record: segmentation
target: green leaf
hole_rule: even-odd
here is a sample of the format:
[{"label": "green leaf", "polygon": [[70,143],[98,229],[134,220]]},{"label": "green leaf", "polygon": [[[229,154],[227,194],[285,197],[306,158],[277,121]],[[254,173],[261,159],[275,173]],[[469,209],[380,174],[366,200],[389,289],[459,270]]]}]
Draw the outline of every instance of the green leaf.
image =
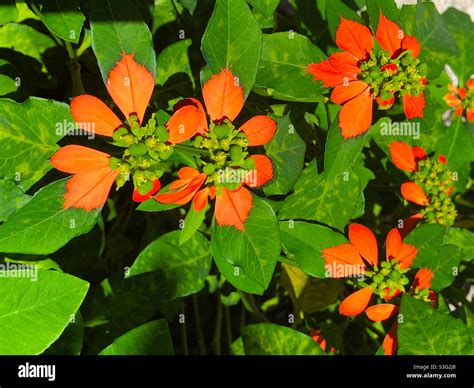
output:
[{"label": "green leaf", "polygon": [[3,96],[13,92],[17,90],[18,89],[17,82],[8,76],[4,75],[5,74],[0,74],[0,96]]},{"label": "green leaf", "polygon": [[404,294],[401,301],[400,313],[403,321],[398,324],[398,354],[403,355],[458,355],[465,354],[471,350],[471,339],[467,328],[460,320],[436,311],[427,303],[414,299],[406,294]]},{"label": "green leaf", "polygon": [[184,40],[180,40],[168,46],[159,53],[157,59],[157,67],[155,83],[158,85],[164,85],[173,76],[180,73],[188,75],[194,86],[194,81],[188,54],[188,50],[192,43],[192,39],[186,39]]},{"label": "green leaf", "polygon": [[28,202],[31,197],[23,193],[12,181],[5,180],[1,179],[0,182],[0,198],[2,198],[2,205],[0,208],[0,222],[6,221],[9,216]]},{"label": "green leaf", "polygon": [[279,213],[279,219],[300,219],[317,221],[341,230],[348,223],[358,206],[358,202],[361,191],[360,181],[358,175],[351,169],[339,175],[327,178],[325,174],[318,175],[315,161],[312,161],[310,165],[305,169],[295,185],[294,193],[287,197],[284,201]]},{"label": "green leaf", "polygon": [[345,140],[342,135],[338,122],[339,120],[336,118],[329,129],[326,144],[324,158],[324,168],[325,174],[329,179],[348,171],[354,164],[358,158],[367,140],[368,134]]},{"label": "green leaf", "polygon": [[214,218],[211,233],[211,249],[216,263],[220,271],[232,285],[241,290],[256,294],[262,294],[270,284],[280,251],[280,237],[278,224],[274,211],[267,202],[254,195],[253,200],[253,207],[245,224],[244,232],[230,226],[218,226]]},{"label": "green leaf", "polygon": [[277,132],[270,142],[265,145],[266,155],[271,158],[273,165],[274,177],[272,182],[263,188],[266,195],[280,195],[288,193],[294,186],[303,169],[306,145],[296,131],[290,120],[289,114],[278,120]]},{"label": "green leaf", "polygon": [[85,17],[79,9],[79,0],[46,0],[41,11],[44,17],[44,22],[50,30],[64,40],[69,42],[78,43],[81,33],[82,26],[85,20]]},{"label": "green leaf", "polygon": [[458,274],[461,256],[460,255],[460,249],[454,245],[443,245],[439,250],[438,254],[428,262],[424,263],[417,262],[417,265],[431,269],[434,274],[431,284],[431,289],[438,292],[449,286],[456,278]]},{"label": "green leaf", "polygon": [[184,226],[182,230],[181,228],[179,239],[179,245],[183,244],[191,238],[197,231],[202,224],[205,218],[206,214],[207,208],[203,209],[200,211],[195,211],[192,203],[185,218],[184,222]]},{"label": "green leaf", "polygon": [[280,229],[282,242],[285,250],[294,255],[297,263],[304,272],[312,276],[320,278],[326,278],[325,260],[322,255],[322,250],[331,247],[346,243],[348,243],[347,239],[341,234],[321,225],[308,223],[299,221],[288,221],[284,222],[280,222]]},{"label": "green leaf", "polygon": [[92,47],[97,58],[99,66],[104,82],[108,79],[108,75],[110,71],[121,58],[122,51],[128,54],[134,54],[134,59],[139,63],[143,65],[155,76],[156,68],[156,56],[153,46],[152,36],[140,13],[130,0],[94,0],[91,4],[91,19]]},{"label": "green leaf", "polygon": [[174,351],[171,337],[169,332],[168,323],[164,318],[159,320],[152,321],[137,327],[115,339],[112,344],[100,352],[100,355],[114,356],[121,355],[174,355]]},{"label": "green leaf", "polygon": [[242,337],[238,337],[231,345],[230,348],[232,355],[245,355],[244,351],[244,347]]},{"label": "green leaf", "polygon": [[404,243],[410,244],[419,250],[413,263],[413,267],[418,268],[428,263],[433,259],[437,257],[440,248],[443,241],[443,238],[446,232],[446,227],[436,224],[419,224],[414,230],[410,232],[404,240]]},{"label": "green leaf", "polygon": [[83,320],[80,312],[77,312],[76,316],[74,317],[74,321],[70,322],[57,341],[52,344],[44,353],[44,355],[80,355],[82,349],[84,337],[84,329]]},{"label": "green leaf", "polygon": [[28,25],[22,24],[10,23],[0,28],[0,48],[7,48],[15,50],[15,51],[31,57],[35,59],[39,62],[44,65],[42,54],[48,49],[55,47],[56,45],[53,39],[46,35],[39,32]]},{"label": "green leaf", "polygon": [[192,14],[193,14],[196,8],[197,4],[197,0],[178,0],[179,3]]},{"label": "green leaf", "polygon": [[2,271],[0,275],[2,279],[0,283],[0,293],[5,296],[0,302],[0,335],[2,339],[0,343],[0,354],[7,355],[33,355],[41,353],[57,340],[79,308],[88,291],[88,283],[70,275],[54,271],[39,271],[36,282],[33,278],[21,277],[23,271]]},{"label": "green leaf", "polygon": [[248,0],[248,1],[252,6],[252,7],[256,8],[260,11],[263,16],[267,17],[271,17],[274,13],[280,2],[280,0]]},{"label": "green leaf", "polygon": [[[134,278],[141,283],[146,281],[149,286],[156,288],[157,296],[162,299],[173,299],[193,294],[201,290],[205,284],[205,278],[209,272],[211,263],[209,244],[205,237],[199,233],[194,235],[187,241],[180,246],[179,241],[181,231],[173,231],[160,237],[148,245],[139,255],[129,271],[128,278]],[[154,279],[152,283],[149,278]]]},{"label": "green leaf", "polygon": [[330,33],[334,42],[335,40],[336,32],[339,25],[341,17],[358,22],[358,23],[365,24],[362,19],[354,10],[350,8],[346,5],[340,0],[330,0],[326,2],[326,16],[329,28]]},{"label": "green leaf", "polygon": [[313,102],[317,102],[323,99],[322,93],[326,90],[323,86],[322,82],[314,80],[313,76],[307,72],[307,68],[310,63],[317,63],[325,59],[325,55],[317,46],[313,45],[309,39],[292,31],[263,35],[263,41],[262,52],[255,85],[256,91],[274,98],[288,101]]},{"label": "green leaf", "polygon": [[381,13],[390,20],[396,23],[398,22],[398,9],[396,4],[394,0],[365,0],[367,11],[370,21],[370,25],[375,33],[378,26],[380,12]]},{"label": "green leaf", "polygon": [[242,329],[242,336],[244,347],[245,355],[323,355],[324,353],[316,342],[309,336],[287,327],[271,323],[261,323],[247,326]]},{"label": "green leaf", "polygon": [[455,187],[463,191],[465,190],[467,179],[469,178],[470,168],[470,162],[473,158],[474,149],[470,134],[466,125],[463,121],[463,117],[457,117],[451,125],[450,127],[444,129],[444,135],[441,136],[436,143],[435,147],[437,155],[444,155],[447,160],[447,166],[452,172],[457,174],[457,178],[454,182]]},{"label": "green leaf", "polygon": [[136,210],[140,211],[151,212],[158,212],[170,210],[175,208],[179,206],[180,205],[170,204],[163,204],[156,201],[156,200],[152,198],[148,200],[141,203],[137,206]]},{"label": "green leaf", "polygon": [[17,9],[15,0],[3,0],[1,5],[0,6],[0,25],[4,25],[10,22],[15,21],[17,20],[18,16],[18,9]]},{"label": "green leaf", "polygon": [[2,151],[0,155],[0,177],[17,182],[19,187],[25,191],[45,175],[52,167],[48,160],[59,147],[55,144],[66,134],[61,128],[66,124],[74,123],[68,105],[51,100],[32,97],[20,104],[8,99],[0,99],[0,141],[2,145]]},{"label": "green leaf", "polygon": [[474,258],[474,232],[465,229],[450,227],[444,237],[443,244],[451,244],[456,246],[461,249],[461,259],[465,261],[472,261]]},{"label": "green leaf", "polygon": [[216,0],[215,7],[202,39],[201,51],[206,61],[208,71],[213,74],[218,74],[222,69],[229,68],[238,79],[239,85],[243,87],[245,97],[249,94],[255,81],[260,58],[262,39],[261,31],[245,0]]},{"label": "green leaf", "polygon": [[89,232],[95,224],[101,209],[96,209],[89,212],[82,209],[72,208],[65,209],[63,196],[66,191],[67,178],[52,183],[39,190],[29,202],[11,216],[0,228],[0,252],[46,255],[55,252],[73,238]]}]

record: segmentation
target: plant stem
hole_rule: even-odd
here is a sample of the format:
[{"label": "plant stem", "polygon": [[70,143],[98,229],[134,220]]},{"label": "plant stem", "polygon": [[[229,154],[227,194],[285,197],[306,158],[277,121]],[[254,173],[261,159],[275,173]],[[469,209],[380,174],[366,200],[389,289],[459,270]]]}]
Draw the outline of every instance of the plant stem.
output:
[{"label": "plant stem", "polygon": [[261,313],[258,307],[252,294],[249,294],[242,292],[239,291],[243,303],[246,308],[261,322],[265,322],[269,323],[270,322],[263,313]]},{"label": "plant stem", "polygon": [[181,144],[175,144],[174,147],[178,150],[194,155],[199,156],[205,155],[207,152],[204,150],[199,149],[194,147]]},{"label": "plant stem", "polygon": [[207,353],[205,343],[205,341],[202,329],[200,314],[198,300],[197,296],[194,294],[192,297],[193,304],[196,323],[196,330],[197,332],[200,355],[206,355]]},{"label": "plant stem", "polygon": [[224,306],[225,327],[226,329],[226,336],[228,348],[230,354],[230,350],[232,342],[232,329],[231,324],[230,311],[229,306]]},{"label": "plant stem", "polygon": [[296,262],[295,260],[290,259],[283,256],[280,256],[278,259],[279,262],[295,267],[299,267]]},{"label": "plant stem", "polygon": [[217,307],[216,314],[215,327],[213,341],[216,356],[217,355],[221,355],[221,344],[222,324],[222,315],[223,317],[222,308],[222,304],[220,300],[220,292],[217,292]]},{"label": "plant stem", "polygon": [[188,341],[187,334],[186,322],[185,311],[185,307],[183,307],[182,312],[182,314],[184,318],[184,320],[181,324],[181,337],[182,349],[183,355],[189,355]]},{"label": "plant stem", "polygon": [[81,66],[76,55],[76,53],[72,46],[70,42],[65,41],[65,46],[68,53],[70,59],[69,66],[70,71],[72,80],[72,95],[75,96],[85,94],[85,91],[80,74]]}]

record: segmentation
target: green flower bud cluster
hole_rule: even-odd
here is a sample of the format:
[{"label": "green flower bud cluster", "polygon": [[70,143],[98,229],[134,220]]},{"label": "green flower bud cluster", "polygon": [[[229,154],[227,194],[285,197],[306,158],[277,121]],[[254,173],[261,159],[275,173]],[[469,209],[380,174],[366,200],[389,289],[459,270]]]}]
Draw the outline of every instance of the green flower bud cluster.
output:
[{"label": "green flower bud cluster", "polygon": [[118,128],[113,135],[113,144],[120,147],[126,148],[121,158],[110,157],[110,167],[113,169],[119,169],[120,173],[116,180],[117,189],[123,186],[128,180],[132,180],[135,187],[140,194],[144,195],[150,191],[153,187],[153,182],[161,177],[163,173],[162,161],[166,160],[173,154],[173,146],[166,143],[169,138],[169,133],[165,126],[158,126],[154,114],[145,126],[141,126],[135,116],[130,116],[129,120],[130,124],[130,129],[123,127]]},{"label": "green flower bud cluster", "polygon": [[403,292],[405,291],[405,286],[409,283],[409,279],[405,274],[409,269],[401,269],[399,263],[394,260],[389,261],[382,261],[379,268],[378,266],[374,267],[373,271],[366,271],[364,275],[372,280],[371,286],[374,293],[383,298],[388,294],[392,296],[399,290]]},{"label": "green flower bud cluster", "polygon": [[449,194],[449,192],[453,184],[452,172],[447,169],[446,165],[437,160],[427,159],[418,162],[418,167],[417,171],[413,173],[412,180],[421,187],[430,199],[429,204],[420,212],[429,223],[437,223],[443,225],[452,225],[457,215],[455,206]]},{"label": "green flower bud cluster", "polygon": [[413,298],[423,301],[427,303],[431,303],[431,301],[429,297],[430,290],[428,288],[424,288],[420,290],[417,288],[416,287],[412,293]]},{"label": "green flower bud cluster", "polygon": [[[360,67],[363,71],[359,74],[359,78],[370,85],[373,92],[374,96],[380,96],[382,100],[389,100],[397,91],[402,96],[409,93],[416,97],[422,93],[425,87],[422,81],[427,73],[427,67],[425,63],[421,63],[418,59],[413,58],[410,51],[404,51],[399,57],[394,59],[390,58],[385,51],[381,50],[371,53],[371,58],[360,65]],[[392,65],[391,68],[381,69],[386,65]]]},{"label": "green flower bud cluster", "polygon": [[[228,181],[222,182],[221,175],[223,171],[230,171],[234,172],[236,176],[243,176],[244,172],[243,170],[250,171],[255,169],[255,165],[254,160],[250,157],[247,149],[248,145],[248,140],[245,134],[234,127],[230,121],[226,120],[220,124],[211,123],[206,137],[196,136],[193,143],[196,148],[205,149],[207,153],[202,160],[204,164],[203,170],[208,176],[207,183],[211,183],[215,185],[219,194],[220,186],[222,185],[231,190],[240,186],[240,181]],[[242,174],[237,174],[242,171]]]}]

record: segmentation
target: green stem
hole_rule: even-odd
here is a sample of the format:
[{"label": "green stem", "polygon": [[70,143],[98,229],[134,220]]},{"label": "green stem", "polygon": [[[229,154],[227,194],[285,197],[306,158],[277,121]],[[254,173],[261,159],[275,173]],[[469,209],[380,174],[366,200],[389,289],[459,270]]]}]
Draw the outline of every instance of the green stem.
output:
[{"label": "green stem", "polygon": [[200,351],[200,355],[206,355],[207,353],[205,343],[205,341],[202,329],[200,314],[198,300],[197,296],[194,294],[192,297],[193,304],[196,323],[196,329],[198,338],[198,342]]},{"label": "green stem", "polygon": [[183,355],[189,355],[188,341],[187,334],[186,322],[185,311],[185,307],[184,308],[183,306],[182,313],[185,318],[184,317],[184,322],[180,323],[181,325],[181,337],[182,349]]},{"label": "green stem", "polygon": [[220,292],[217,292],[217,307],[215,323],[215,327],[213,341],[216,356],[217,355],[221,355],[221,344],[222,324],[222,319],[223,315],[222,308],[222,304],[220,300]]},{"label": "green stem", "polygon": [[68,53],[70,59],[69,66],[70,71],[72,80],[72,95],[75,96],[85,94],[85,89],[83,85],[81,76],[80,74],[81,66],[79,62],[75,51],[72,46],[70,42],[65,41],[65,46]]},{"label": "green stem", "polygon": [[226,331],[226,336],[228,348],[230,354],[230,350],[232,342],[232,331],[230,314],[230,310],[228,306],[224,306],[225,325]]},{"label": "green stem", "polygon": [[295,260],[290,259],[283,256],[280,256],[278,259],[279,262],[295,267],[299,267]]},{"label": "green stem", "polygon": [[246,308],[261,322],[265,322],[270,323],[270,321],[266,317],[259,309],[252,294],[249,294],[242,292],[239,291],[243,303]]},{"label": "green stem", "polygon": [[174,147],[178,150],[194,155],[199,156],[205,155],[207,152],[206,150],[202,150],[194,147],[181,144],[175,144]]}]

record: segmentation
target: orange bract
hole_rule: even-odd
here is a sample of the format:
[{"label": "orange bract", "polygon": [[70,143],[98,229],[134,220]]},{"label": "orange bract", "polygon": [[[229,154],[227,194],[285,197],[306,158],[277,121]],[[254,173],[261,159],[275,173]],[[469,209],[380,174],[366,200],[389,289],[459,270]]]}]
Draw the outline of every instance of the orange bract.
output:
[{"label": "orange bract", "polygon": [[379,18],[379,22],[376,33],[376,37],[381,47],[385,50],[392,56],[401,48],[401,43],[404,36],[403,32],[397,24],[389,20],[380,12]]},{"label": "orange bract", "polygon": [[240,130],[245,133],[249,142],[249,146],[256,146],[263,145],[269,142],[273,137],[276,131],[277,127],[276,122],[272,119],[267,116],[263,115],[258,115],[260,116],[255,116],[250,119],[240,127]]},{"label": "orange bract", "polygon": [[402,196],[407,200],[421,206],[426,206],[429,202],[427,197],[425,193],[422,188],[413,182],[406,182],[402,184],[401,189]]},{"label": "orange bract", "polygon": [[370,265],[376,266],[378,263],[378,250],[377,241],[373,233],[366,227],[360,224],[351,224],[349,227],[349,239],[356,248],[361,256],[365,258]]},{"label": "orange bract", "polygon": [[415,97],[410,94],[405,94],[403,97],[403,106],[405,114],[408,119],[411,119],[419,117],[423,117],[423,113],[425,106],[425,102],[424,95],[420,94],[419,96]]},{"label": "orange bract", "polygon": [[252,196],[250,192],[242,186],[236,190],[231,191],[223,187],[222,190],[222,195],[216,197],[215,214],[217,223],[222,226],[226,225],[235,227],[240,230],[244,230],[244,224],[252,207]]},{"label": "orange bract", "polygon": [[365,26],[356,22],[341,17],[340,23],[336,33],[336,44],[342,49],[351,54],[356,58],[360,60],[365,59],[372,51],[374,43],[372,34],[369,29]]},{"label": "orange bract", "polygon": [[68,145],[61,148],[51,157],[50,161],[57,170],[72,174],[80,173],[109,167],[109,155],[105,153],[79,145]]},{"label": "orange bract", "polygon": [[350,295],[342,301],[339,307],[339,312],[343,315],[348,316],[352,316],[357,315],[363,312],[366,308],[369,303],[373,293],[372,287],[364,287],[364,288]]},{"label": "orange bract", "polygon": [[246,179],[244,182],[250,187],[258,187],[262,186],[268,182],[273,178],[273,166],[272,162],[270,158],[264,155],[252,155],[251,157],[255,163],[255,170],[256,178],[254,183],[251,179]]},{"label": "orange bract", "polygon": [[417,165],[414,154],[411,147],[407,144],[403,142],[394,142],[389,145],[390,152],[392,159],[393,163],[400,169],[406,171],[413,172],[417,170]]},{"label": "orange bract", "polygon": [[386,303],[382,304],[375,305],[368,307],[365,311],[369,319],[373,321],[383,321],[388,319],[395,314],[398,310],[398,306],[391,304]]},{"label": "orange bract", "polygon": [[346,139],[360,135],[366,132],[370,126],[372,121],[373,98],[369,88],[367,89],[354,98],[350,100],[342,106],[339,116],[339,122],[342,132],[343,137]]}]

